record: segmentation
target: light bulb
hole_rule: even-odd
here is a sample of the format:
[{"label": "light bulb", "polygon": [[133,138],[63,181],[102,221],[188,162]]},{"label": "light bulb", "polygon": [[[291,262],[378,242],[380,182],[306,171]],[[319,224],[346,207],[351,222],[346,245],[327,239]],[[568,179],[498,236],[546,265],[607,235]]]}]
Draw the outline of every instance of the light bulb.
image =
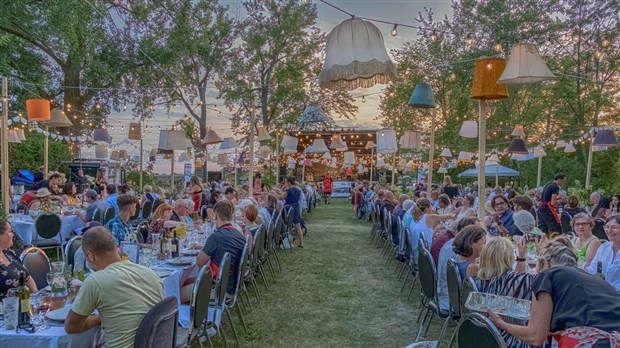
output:
[{"label": "light bulb", "polygon": [[577,31],[575,31],[572,35],[572,40],[576,43],[580,41],[580,33]]},{"label": "light bulb", "polygon": [[498,41],[497,40],[493,47],[494,50],[499,53],[500,52],[504,49],[503,48],[502,44]]},{"label": "light bulb", "polygon": [[468,47],[472,47],[473,43],[473,39],[471,35],[472,34],[468,34],[466,38],[465,42]]},{"label": "light bulb", "polygon": [[394,26],[391,31],[390,33],[392,37],[393,35],[394,37],[398,35],[397,24],[394,24]]},{"label": "light bulb", "polygon": [[604,48],[608,48],[610,46],[611,42],[608,36],[604,36],[600,43],[601,47]]},{"label": "light bulb", "polygon": [[430,36],[429,39],[432,43],[436,42],[438,38],[435,29]]},{"label": "light bulb", "polygon": [[594,55],[597,60],[600,60],[602,58],[603,54],[601,51],[596,51]]},{"label": "light bulb", "polygon": [[365,96],[362,96],[361,102],[364,103],[366,102],[366,100]]},{"label": "light bulb", "polygon": [[489,70],[491,70],[493,66],[492,67],[492,63],[488,62],[486,64],[486,68]]}]

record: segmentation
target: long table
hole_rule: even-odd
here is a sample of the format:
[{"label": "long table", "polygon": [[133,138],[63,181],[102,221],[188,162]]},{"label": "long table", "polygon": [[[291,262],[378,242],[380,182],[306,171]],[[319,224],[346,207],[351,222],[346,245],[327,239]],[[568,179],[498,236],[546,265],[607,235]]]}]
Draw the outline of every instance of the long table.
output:
[{"label": "long table", "polygon": [[[11,215],[11,219],[15,234],[16,234],[28,245],[32,245],[36,235],[35,222],[30,216],[25,216],[20,220],[16,219],[15,215]],[[63,215],[61,218],[62,224],[60,234],[62,238],[63,242],[72,234],[70,233],[84,226],[84,223],[78,215]]]},{"label": "long table", "polygon": [[[23,330],[17,332],[14,330],[6,330],[4,327],[0,329],[0,347],[5,348],[23,348],[27,347],[38,348],[87,348],[100,346],[104,340],[104,336],[100,326],[95,327],[85,332],[77,334],[67,334],[61,324],[54,323],[47,329],[33,333],[29,333]],[[0,321],[0,326],[4,323]]]}]

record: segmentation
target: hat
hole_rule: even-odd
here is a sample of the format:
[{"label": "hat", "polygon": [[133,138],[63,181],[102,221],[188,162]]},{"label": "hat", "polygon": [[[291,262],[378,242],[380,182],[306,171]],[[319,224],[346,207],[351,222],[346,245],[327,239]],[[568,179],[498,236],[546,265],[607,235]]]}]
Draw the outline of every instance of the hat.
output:
[{"label": "hat", "polygon": [[94,189],[90,189],[88,190],[84,193],[85,198],[86,197],[96,198],[97,197],[97,193]]},{"label": "hat", "polygon": [[36,198],[41,198],[46,197],[51,195],[51,192],[46,188],[41,188],[37,190]]},{"label": "hat", "polygon": [[96,221],[89,221],[85,227],[83,227],[82,232],[83,233],[90,229],[91,228],[101,226],[103,226],[100,222]]}]

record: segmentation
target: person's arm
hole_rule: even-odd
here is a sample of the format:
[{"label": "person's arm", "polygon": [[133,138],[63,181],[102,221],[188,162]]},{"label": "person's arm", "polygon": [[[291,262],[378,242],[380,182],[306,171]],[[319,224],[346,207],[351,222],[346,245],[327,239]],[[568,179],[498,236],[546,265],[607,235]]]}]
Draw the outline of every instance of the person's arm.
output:
[{"label": "person's arm", "polygon": [[527,326],[522,326],[509,324],[504,321],[496,314],[490,311],[487,312],[490,320],[495,324],[498,329],[506,331],[512,336],[520,340],[533,345],[538,346],[542,345],[546,338],[548,337],[553,309],[553,302],[550,294],[545,292],[539,292],[537,297],[534,293],[532,297],[531,316]]},{"label": "person's arm", "polygon": [[82,222],[86,223],[90,221],[86,218],[86,216],[82,214],[79,210],[76,210],[75,213],[75,215],[79,217],[82,221]]},{"label": "person's arm", "polygon": [[279,200],[285,200],[287,196],[287,191],[283,191],[282,194],[281,194],[277,196]]},{"label": "person's arm", "polygon": [[589,265],[585,266],[584,265],[584,270],[589,273],[592,274],[596,274],[597,268],[596,270],[597,264],[597,263],[601,258],[602,250],[604,247],[603,248],[599,247],[597,251],[591,261]]},{"label": "person's arm", "polygon": [[523,237],[518,245],[518,258],[524,260],[522,261],[517,260],[516,262],[516,266],[515,271],[518,273],[524,273],[527,271],[526,262],[527,242],[525,237]]},{"label": "person's arm", "polygon": [[202,267],[204,266],[210,261],[211,257],[206,254],[205,253],[205,252],[201,250],[196,259],[196,264],[198,267]]},{"label": "person's arm", "polygon": [[96,326],[101,325],[101,320],[99,316],[91,315],[87,316],[83,316],[76,313],[72,310],[70,310],[65,321],[65,330],[67,334],[73,334],[85,332]]},{"label": "person's arm", "polygon": [[31,293],[36,293],[38,290],[38,288],[32,276],[29,276],[26,282],[26,284],[29,289]]},{"label": "person's arm", "polygon": [[91,279],[87,279],[82,285],[73,303],[65,321],[65,330],[68,334],[85,332],[96,326],[101,324],[101,319],[97,316],[90,315],[96,308],[98,302],[99,304],[100,294],[99,290],[96,286],[96,283]]},{"label": "person's arm", "polygon": [[469,277],[473,277],[477,276],[479,269],[479,264],[475,262],[471,262],[468,266],[466,271],[466,275]]},{"label": "person's arm", "polygon": [[585,266],[589,266],[592,261],[594,258],[601,244],[600,239],[596,238],[592,240],[588,246],[588,247],[585,259]]},{"label": "person's arm", "polygon": [[440,222],[446,221],[449,220],[454,219],[454,214],[440,214],[442,215],[436,214],[429,214],[427,217],[426,223],[429,227],[433,227]]}]

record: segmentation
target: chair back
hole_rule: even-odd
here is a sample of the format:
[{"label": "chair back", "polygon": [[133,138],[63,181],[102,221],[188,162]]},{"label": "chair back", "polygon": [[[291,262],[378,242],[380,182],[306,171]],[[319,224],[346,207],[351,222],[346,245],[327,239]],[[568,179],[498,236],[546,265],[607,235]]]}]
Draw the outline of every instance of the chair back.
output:
[{"label": "chair back", "polygon": [[460,273],[456,264],[454,260],[449,259],[447,263],[447,267],[446,272],[448,292],[450,310],[453,318],[457,320],[461,318],[461,285],[462,283]]},{"label": "chair back", "polygon": [[286,228],[286,232],[292,230],[293,226],[293,209],[291,206],[287,205],[283,207],[283,216]]},{"label": "chair back", "polygon": [[571,223],[572,217],[567,212],[563,212],[560,217],[562,233],[567,233],[572,231]]},{"label": "chair back", "polygon": [[105,211],[102,224],[105,226],[111,219],[113,219],[116,213],[113,207],[107,207]]},{"label": "chair back", "polygon": [[266,233],[266,229],[264,225],[260,224],[257,228],[255,235],[255,246],[257,249],[257,253],[258,259],[259,261],[263,259],[265,253]]},{"label": "chair back", "polygon": [[159,206],[160,205],[163,203],[160,199],[158,199],[154,201],[152,205],[152,211],[155,211]]},{"label": "chair back", "polygon": [[461,315],[465,315],[471,312],[470,310],[465,307],[465,304],[470,293],[473,292],[478,292],[478,290],[475,281],[472,277],[467,277],[463,280],[461,288],[461,298],[460,302],[461,306]]},{"label": "chair back", "polygon": [[601,240],[608,240],[608,238],[604,231],[604,229],[605,221],[601,219],[595,219],[595,224],[592,232],[594,236],[595,236]]},{"label": "chair back", "polygon": [[164,299],[151,308],[146,314],[140,323],[137,329],[134,341],[134,348],[174,348],[176,345],[176,339],[178,316],[178,306],[176,297],[171,296]]},{"label": "chair back", "polygon": [[239,294],[239,289],[241,288],[241,284],[243,284],[244,277],[247,267],[248,253],[248,249],[249,245],[246,239],[246,243],[242,251],[237,269],[237,273],[234,298],[232,302],[228,305],[233,306],[235,303]]},{"label": "chair back", "polygon": [[65,247],[65,257],[67,265],[72,267],[74,264],[74,259],[76,251],[81,247],[82,243],[82,236],[75,236],[68,241]]},{"label": "chair back", "polygon": [[[225,304],[226,295],[229,276],[230,272],[231,262],[231,258],[229,253],[225,253],[219,265],[219,271],[215,286],[214,288],[216,292],[215,295],[216,307],[222,309]],[[217,322],[216,318],[214,318],[210,321]]]},{"label": "chair back", "polygon": [[434,261],[429,251],[424,248],[420,248],[419,251],[418,263],[420,284],[423,296],[424,296],[430,300],[436,300],[437,279],[436,268]]},{"label": "chair back", "polygon": [[137,239],[139,243],[143,243],[147,242],[148,238],[148,231],[149,225],[148,221],[142,221],[136,228],[136,239]]},{"label": "chair back", "polygon": [[56,237],[60,232],[62,224],[62,220],[58,215],[46,213],[41,215],[36,219],[35,223],[35,227],[37,236],[46,239],[51,239]]},{"label": "chair back", "polygon": [[148,219],[152,213],[153,209],[153,202],[150,200],[146,200],[141,210],[141,218],[144,219]]},{"label": "chair back", "polygon": [[203,221],[207,220],[208,216],[208,207],[207,205],[203,205],[200,209],[200,216]]},{"label": "chair back", "polygon": [[213,282],[211,271],[209,266],[203,266],[199,272],[195,283],[194,283],[190,305],[190,317],[189,334],[191,335],[193,331],[200,328],[207,317]]},{"label": "chair back", "polygon": [[96,208],[93,214],[92,221],[96,221],[101,223],[102,221],[102,213],[101,209],[97,208]]},{"label": "chair back", "polygon": [[[274,240],[274,247],[279,247],[282,241],[282,236],[286,233],[284,221],[282,217],[282,211],[281,211],[276,215],[275,216],[275,226],[273,238]],[[272,222],[272,225],[274,225],[274,222]]]},{"label": "chair back", "polygon": [[457,328],[456,341],[458,347],[469,347],[502,348],[507,347],[499,331],[489,319],[478,313],[467,313]]},{"label": "chair back", "polygon": [[134,215],[130,216],[130,217],[129,221],[133,221],[139,218],[141,210],[140,204],[139,202],[135,204],[135,208],[136,207]]},{"label": "chair back", "polygon": [[39,248],[35,247],[31,247],[24,250],[20,256],[23,266],[27,269],[36,284],[38,289],[44,289],[47,285],[47,273],[51,272],[51,267],[49,259],[43,250]]},{"label": "chair back", "polygon": [[411,242],[411,236],[408,227],[402,227],[402,244],[404,244],[404,256],[407,261],[411,265],[412,256],[413,252]]}]

